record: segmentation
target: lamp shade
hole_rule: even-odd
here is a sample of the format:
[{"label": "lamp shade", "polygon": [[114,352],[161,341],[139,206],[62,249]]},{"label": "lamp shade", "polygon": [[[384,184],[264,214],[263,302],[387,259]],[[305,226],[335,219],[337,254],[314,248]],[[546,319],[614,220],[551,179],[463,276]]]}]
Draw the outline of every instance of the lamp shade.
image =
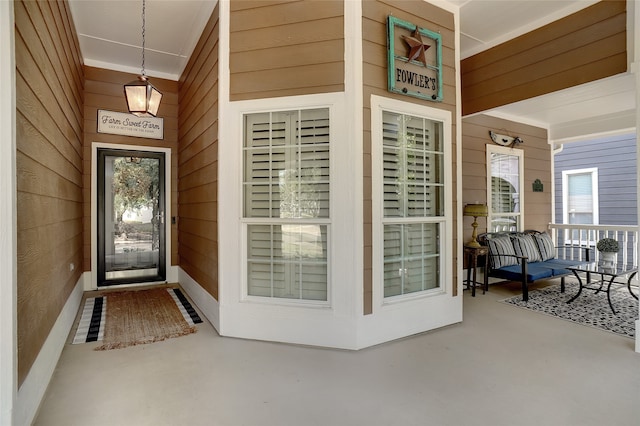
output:
[{"label": "lamp shade", "polygon": [[162,93],[157,90],[147,79],[145,76],[140,76],[138,80],[132,81],[124,86],[125,97],[127,102],[128,109],[130,113],[140,117],[151,116],[156,117],[162,97]]},{"label": "lamp shade", "polygon": [[465,216],[480,217],[484,217],[488,216],[488,208],[486,204],[465,204],[463,211],[463,215]]}]

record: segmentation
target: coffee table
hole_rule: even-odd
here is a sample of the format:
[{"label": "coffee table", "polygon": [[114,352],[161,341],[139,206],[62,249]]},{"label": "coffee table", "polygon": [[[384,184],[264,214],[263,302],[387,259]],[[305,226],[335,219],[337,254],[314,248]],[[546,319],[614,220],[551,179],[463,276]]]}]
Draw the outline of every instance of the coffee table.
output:
[{"label": "coffee table", "polygon": [[[611,301],[610,292],[611,286],[615,283],[624,285],[625,284],[614,280],[617,278],[626,275],[628,276],[626,284],[631,295],[636,299],[639,298],[631,291],[631,281],[638,272],[638,266],[619,264],[613,264],[609,266],[604,266],[592,261],[592,263],[577,266],[567,267],[566,269],[571,270],[578,279],[580,287],[578,293],[566,303],[570,303],[579,297],[582,292],[583,288],[587,289],[594,290],[596,294],[602,291],[606,291],[609,305],[613,313],[617,315]],[[595,281],[591,281],[591,275],[599,275],[600,279]],[[583,283],[583,279],[580,275],[580,273],[586,274],[586,283]],[[603,289],[606,283],[606,290]]]}]

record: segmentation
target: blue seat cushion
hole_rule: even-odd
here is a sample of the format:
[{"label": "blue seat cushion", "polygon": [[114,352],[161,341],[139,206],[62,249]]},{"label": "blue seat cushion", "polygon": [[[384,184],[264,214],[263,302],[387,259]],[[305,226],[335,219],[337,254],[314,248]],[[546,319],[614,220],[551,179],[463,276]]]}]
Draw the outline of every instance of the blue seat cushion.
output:
[{"label": "blue seat cushion", "polygon": [[[535,262],[527,265],[527,282],[532,282],[536,280],[552,277],[554,275],[552,268],[541,266],[543,262]],[[501,268],[493,270],[491,273],[492,276],[514,281],[522,281],[521,275],[522,269],[521,265],[511,265],[509,266],[505,266]]]}]

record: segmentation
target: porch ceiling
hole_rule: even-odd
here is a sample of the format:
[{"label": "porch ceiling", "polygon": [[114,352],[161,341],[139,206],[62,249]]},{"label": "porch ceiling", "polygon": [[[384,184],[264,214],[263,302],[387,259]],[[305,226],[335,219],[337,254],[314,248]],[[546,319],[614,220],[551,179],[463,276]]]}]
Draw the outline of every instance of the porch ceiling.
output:
[{"label": "porch ceiling", "polygon": [[[495,109],[490,114],[550,129],[551,138],[569,138],[582,123],[591,122],[604,111],[608,114],[629,113],[635,111],[634,88],[633,80],[627,76],[620,76]],[[141,0],[68,0],[78,35],[83,58],[86,65],[139,74],[141,69]],[[442,0],[460,9],[461,43],[461,57],[465,58],[554,21],[591,5],[598,0]],[[145,69],[147,75],[174,80],[179,78],[217,1],[213,0],[146,0],[146,38]]]},{"label": "porch ceiling", "polygon": [[[68,0],[85,65],[139,74],[141,70],[142,32],[142,0]],[[145,49],[145,71],[146,75],[173,80],[178,80],[217,2],[210,0],[146,0]]]}]

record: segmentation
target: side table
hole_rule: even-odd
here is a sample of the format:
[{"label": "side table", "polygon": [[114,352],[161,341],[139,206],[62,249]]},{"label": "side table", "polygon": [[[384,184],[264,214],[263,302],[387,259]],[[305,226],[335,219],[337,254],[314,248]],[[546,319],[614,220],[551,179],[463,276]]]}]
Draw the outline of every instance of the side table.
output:
[{"label": "side table", "polygon": [[[486,246],[475,247],[464,245],[464,254],[468,261],[467,266],[467,277],[466,281],[467,289],[471,286],[472,292],[472,297],[475,297],[475,290],[476,284],[481,284],[477,282],[477,276],[478,258],[484,256],[484,264],[485,270],[483,283],[483,295],[488,289],[488,276],[489,248]],[[471,280],[471,274],[473,268],[473,280]]]}]

